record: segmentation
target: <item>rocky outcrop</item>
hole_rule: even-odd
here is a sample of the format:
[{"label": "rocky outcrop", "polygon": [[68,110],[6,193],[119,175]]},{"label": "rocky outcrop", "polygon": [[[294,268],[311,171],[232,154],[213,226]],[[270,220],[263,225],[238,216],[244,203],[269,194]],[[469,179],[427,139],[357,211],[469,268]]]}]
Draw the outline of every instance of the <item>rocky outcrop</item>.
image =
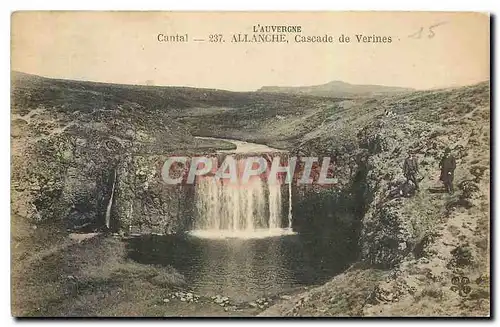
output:
[{"label": "rocky outcrop", "polygon": [[[489,249],[488,245],[489,158],[487,154],[489,145],[489,90],[486,82],[475,86],[456,89],[414,93],[410,95],[365,102],[359,109],[352,108],[350,116],[333,115],[317,130],[305,136],[301,146],[311,153],[327,155],[337,152],[339,180],[346,181],[350,171],[359,171],[359,164],[353,159],[362,156],[367,172],[359,182],[371,197],[360,203],[366,210],[358,217],[360,229],[358,243],[359,255],[353,267],[324,285],[301,294],[293,301],[286,301],[267,310],[263,315],[332,315],[337,316],[354,315],[358,316],[417,315],[425,316],[446,315],[489,315],[488,289]],[[456,192],[451,195],[445,193],[439,178],[439,163],[448,146],[457,160],[455,175]],[[402,165],[409,150],[415,153],[420,164],[419,190],[406,181],[402,173]],[[366,275],[375,268],[382,269],[384,273],[366,281]],[[341,308],[331,305],[339,292],[344,294]],[[346,292],[343,285],[347,279],[350,285],[363,282],[363,288],[350,287]],[[356,306],[348,305],[360,297],[367,300]],[[381,113],[387,107],[396,114],[389,117]],[[349,183],[338,184],[339,192],[345,192]],[[347,144],[350,150],[346,153],[341,151]],[[349,156],[353,164],[348,165]],[[331,210],[343,210],[338,207]]]}]

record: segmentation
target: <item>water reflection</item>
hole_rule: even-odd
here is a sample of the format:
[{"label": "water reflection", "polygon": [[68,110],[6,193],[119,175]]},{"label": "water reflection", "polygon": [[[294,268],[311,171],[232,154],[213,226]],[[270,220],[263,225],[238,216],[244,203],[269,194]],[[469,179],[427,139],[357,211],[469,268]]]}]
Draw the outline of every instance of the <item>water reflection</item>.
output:
[{"label": "water reflection", "polygon": [[153,235],[129,239],[128,244],[129,255],[131,259],[144,264],[152,264],[171,265],[184,275],[191,288],[198,293],[207,296],[222,294],[230,297],[236,301],[247,301],[263,296],[270,296],[298,286],[322,283],[345,267],[345,263],[337,260],[340,256],[331,248],[317,248],[313,245],[318,243],[303,235],[290,235],[258,239],[202,239],[187,235],[177,236],[158,236]]}]

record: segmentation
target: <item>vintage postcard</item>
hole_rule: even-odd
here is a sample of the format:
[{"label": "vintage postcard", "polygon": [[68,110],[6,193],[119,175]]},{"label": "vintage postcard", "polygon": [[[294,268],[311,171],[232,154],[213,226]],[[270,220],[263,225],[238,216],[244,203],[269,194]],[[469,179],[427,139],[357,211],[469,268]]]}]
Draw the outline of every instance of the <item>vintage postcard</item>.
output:
[{"label": "vintage postcard", "polygon": [[16,317],[490,317],[490,15],[477,12],[145,12],[25,11],[11,14],[11,309]]}]

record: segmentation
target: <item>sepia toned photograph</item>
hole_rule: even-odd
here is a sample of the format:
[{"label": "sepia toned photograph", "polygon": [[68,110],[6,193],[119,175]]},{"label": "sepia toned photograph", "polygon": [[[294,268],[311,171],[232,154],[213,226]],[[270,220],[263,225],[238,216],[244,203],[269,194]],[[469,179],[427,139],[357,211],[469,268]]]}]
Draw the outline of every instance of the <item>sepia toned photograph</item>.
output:
[{"label": "sepia toned photograph", "polygon": [[18,11],[11,14],[10,169],[11,315],[18,318],[147,317],[321,317],[325,318],[402,317],[490,318],[491,189],[490,14],[485,12],[325,12]]}]

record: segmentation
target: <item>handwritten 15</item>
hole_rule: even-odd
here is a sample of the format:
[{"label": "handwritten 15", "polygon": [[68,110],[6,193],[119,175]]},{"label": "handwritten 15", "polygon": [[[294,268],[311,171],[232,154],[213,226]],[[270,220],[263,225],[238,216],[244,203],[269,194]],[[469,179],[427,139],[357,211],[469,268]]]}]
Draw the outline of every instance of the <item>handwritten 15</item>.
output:
[{"label": "handwritten 15", "polygon": [[[434,37],[436,33],[435,33],[434,29],[439,26],[446,24],[446,22],[442,22],[435,24],[428,27],[427,30],[427,38],[431,39],[432,38]],[[424,27],[421,27],[418,31],[408,36],[409,38],[420,39],[424,33]]]}]

